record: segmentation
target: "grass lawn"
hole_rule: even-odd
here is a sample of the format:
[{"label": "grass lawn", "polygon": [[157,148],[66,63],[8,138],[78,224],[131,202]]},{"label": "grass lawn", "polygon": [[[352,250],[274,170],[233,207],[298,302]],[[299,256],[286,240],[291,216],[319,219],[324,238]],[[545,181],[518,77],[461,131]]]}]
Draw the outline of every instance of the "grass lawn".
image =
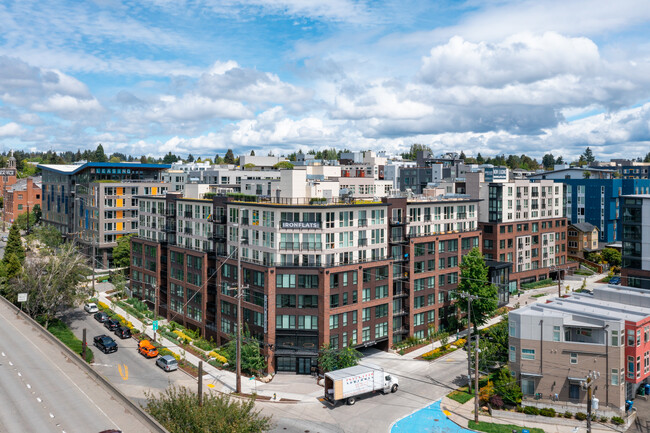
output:
[{"label": "grass lawn", "polygon": [[548,295],[545,293],[539,293],[541,294],[532,295],[533,298],[538,298]]},{"label": "grass lawn", "polygon": [[463,388],[465,389],[461,389],[454,391],[447,395],[447,397],[453,400],[462,404],[466,403],[467,402],[473,398],[473,394],[469,394],[467,391],[467,388]]},{"label": "grass lawn", "polygon": [[[48,331],[56,337],[77,354],[81,355],[82,349],[82,341],[76,337],[65,323],[58,319],[54,319],[50,321]],[[92,350],[88,346],[86,349],[86,361],[90,363],[93,361],[94,357]],[[88,345],[91,346],[92,342]]]},{"label": "grass lawn", "polygon": [[545,433],[543,429],[538,428],[534,428],[524,427],[514,425],[502,424],[491,423],[479,421],[478,424],[471,420],[468,423],[468,428],[483,432],[490,433],[512,433],[514,430],[520,433],[522,429],[528,429],[532,433]]}]

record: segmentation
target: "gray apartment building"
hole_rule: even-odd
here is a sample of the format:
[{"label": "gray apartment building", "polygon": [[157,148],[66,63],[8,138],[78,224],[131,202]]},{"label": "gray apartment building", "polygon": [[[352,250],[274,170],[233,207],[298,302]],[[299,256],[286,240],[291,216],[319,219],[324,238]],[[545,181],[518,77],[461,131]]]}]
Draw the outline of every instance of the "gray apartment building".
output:
[{"label": "gray apartment building", "polygon": [[43,173],[42,186],[42,218],[45,223],[53,226],[67,238],[77,243],[85,254],[95,257],[95,267],[112,267],[112,250],[117,244],[117,240],[123,236],[138,232],[138,195],[155,195],[167,192],[167,184],[162,181],[161,173],[170,165],[130,163],[99,163],[91,162],[83,164],[60,165],[40,164]]}]

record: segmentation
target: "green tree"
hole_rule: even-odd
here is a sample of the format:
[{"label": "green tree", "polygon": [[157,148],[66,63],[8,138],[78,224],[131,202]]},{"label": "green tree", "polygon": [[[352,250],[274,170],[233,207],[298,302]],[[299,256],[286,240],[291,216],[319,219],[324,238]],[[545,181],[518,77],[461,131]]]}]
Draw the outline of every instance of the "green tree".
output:
[{"label": "green tree", "polygon": [[189,163],[194,162],[195,159],[193,155],[191,154],[192,153],[188,154],[188,156],[186,160]]},{"label": "green tree", "polygon": [[521,402],[522,392],[520,387],[515,377],[511,373],[508,367],[502,367],[497,373],[494,380],[494,390],[496,394],[500,396],[504,402],[513,405],[517,405]]},{"label": "green tree", "polygon": [[5,281],[9,282],[13,279],[19,276],[22,270],[22,265],[18,257],[14,254],[9,254],[8,257],[5,253],[5,257],[7,257],[6,265],[4,267],[5,277]]},{"label": "green tree", "polygon": [[591,177],[591,172],[587,170],[586,170],[584,171],[583,172],[583,178],[588,179]]},{"label": "green tree", "polygon": [[29,214],[26,212],[19,214],[14,223],[20,230],[27,230],[28,224],[28,218],[29,220],[29,228],[33,228],[37,220],[36,215],[30,210]]},{"label": "green tree", "polygon": [[464,161],[466,159],[466,155],[465,155],[464,151],[461,151],[460,156],[459,154],[459,159]]},{"label": "green tree", "polygon": [[35,222],[38,223],[41,221],[42,217],[42,210],[40,204],[36,204],[33,206],[32,213],[34,214],[35,218]]},{"label": "green tree", "polygon": [[589,148],[591,147],[587,147],[582,155],[584,161],[588,164],[595,162],[595,158],[591,149]]},{"label": "green tree", "polygon": [[[260,375],[266,368],[266,364],[260,348],[260,342],[250,334],[249,328],[244,327],[242,334],[241,367],[242,371],[249,374]],[[235,369],[236,351],[236,336],[232,335],[227,343],[223,347],[223,354],[229,361],[230,368]]]},{"label": "green tree", "polygon": [[476,161],[478,164],[482,164],[485,163],[485,159],[482,156],[480,152],[477,154]]},{"label": "green tree", "polygon": [[[256,151],[252,150],[251,149],[250,156],[255,156],[255,152]],[[271,154],[270,156],[272,156]]]},{"label": "green tree", "polygon": [[556,160],[555,164],[556,163],[558,165],[564,164],[564,161],[562,156],[559,156]]},{"label": "green tree", "polygon": [[555,159],[553,155],[554,154],[548,153],[543,156],[542,160],[542,164],[546,170],[550,170],[553,169],[555,163]]},{"label": "green tree", "polygon": [[281,170],[293,170],[294,166],[294,165],[287,161],[281,161],[272,166],[274,169]]},{"label": "green tree", "polygon": [[170,164],[178,161],[180,159],[170,151],[169,153],[164,156],[162,162],[165,164]]},{"label": "green tree", "polygon": [[604,248],[601,252],[601,258],[605,261],[612,266],[620,266],[622,261],[621,252],[615,249],[611,248]]},{"label": "green tree", "polygon": [[96,149],[93,155],[93,161],[96,162],[106,162],[109,160],[108,159],[104,151],[102,144],[99,144]]},{"label": "green tree", "polygon": [[243,168],[247,170],[251,170],[251,169],[255,168],[255,164],[251,163],[246,163],[248,164],[245,164]]},{"label": "green tree", "polygon": [[[471,316],[472,322],[475,329],[479,326],[485,324],[494,313],[497,307],[497,288],[488,281],[488,269],[485,264],[483,256],[478,248],[474,248],[468,254],[463,257],[460,267],[461,271],[460,280],[458,284],[457,293],[466,293],[479,297],[471,302],[472,313]],[[461,301],[457,303],[463,313],[467,314],[467,302]]]},{"label": "green tree", "polygon": [[33,317],[44,316],[45,325],[46,329],[49,323],[58,313],[78,304],[91,295],[90,288],[86,285],[81,284],[89,273],[84,257],[80,254],[72,244],[66,244],[54,253],[44,258],[38,257],[26,261],[23,271],[9,283],[9,292],[14,297],[19,293],[28,293],[28,300],[25,304],[25,311]]},{"label": "green tree", "polygon": [[481,354],[479,364],[480,370],[487,370],[498,364],[508,363],[509,341],[508,317],[506,313],[500,322],[482,331],[480,342]]},{"label": "green tree", "polygon": [[63,238],[60,232],[50,225],[42,225],[37,227],[34,231],[32,236],[33,236],[48,247],[53,249],[59,247],[63,242]]},{"label": "green tree", "polygon": [[406,160],[415,160],[417,156],[417,152],[420,151],[426,151],[431,152],[431,148],[428,146],[421,144],[417,143],[413,143],[415,144],[412,144],[408,152],[404,153],[401,154],[402,158]]},{"label": "green tree", "polygon": [[325,372],[346,368],[358,365],[358,360],[362,357],[361,353],[349,344],[345,347],[341,349],[333,349],[330,344],[324,344],[319,351],[318,361],[320,369]]},{"label": "green tree", "polygon": [[122,237],[117,240],[117,245],[113,249],[113,262],[115,266],[120,268],[125,267],[129,268],[131,258],[130,254],[131,240],[135,234],[130,234]]},{"label": "green tree", "polygon": [[235,158],[232,149],[228,149],[225,155],[223,160],[225,164],[234,164],[235,162]]},{"label": "green tree", "polygon": [[643,160],[643,162],[647,163],[650,162],[650,152],[648,152],[645,156]]},{"label": "green tree", "polygon": [[117,163],[121,162],[121,159],[119,157],[115,156],[111,156],[111,158],[109,160],[110,163]]},{"label": "green tree", "polygon": [[20,263],[23,263],[25,256],[25,250],[23,246],[19,228],[18,224],[13,224],[9,232],[7,243],[4,253],[3,262],[7,264],[10,256],[15,255],[19,259]]},{"label": "green tree", "polygon": [[260,433],[271,429],[271,418],[261,415],[260,411],[255,411],[254,399],[239,401],[235,399],[231,400],[230,396],[222,394],[212,393],[204,395],[202,406],[199,406],[198,395],[186,387],[179,387],[175,386],[168,387],[162,394],[145,393],[147,400],[145,410],[150,414],[171,433],[202,433],[209,432],[232,433]]}]

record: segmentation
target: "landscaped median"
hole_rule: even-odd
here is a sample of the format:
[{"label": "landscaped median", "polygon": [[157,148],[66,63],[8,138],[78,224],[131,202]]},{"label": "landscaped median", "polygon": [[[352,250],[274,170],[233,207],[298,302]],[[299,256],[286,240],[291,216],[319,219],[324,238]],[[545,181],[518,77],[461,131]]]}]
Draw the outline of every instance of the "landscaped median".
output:
[{"label": "landscaped median", "polygon": [[463,347],[466,343],[466,339],[461,338],[455,342],[451,343],[445,344],[441,346],[423,354],[420,358],[424,360],[431,361],[453,352],[458,349]]},{"label": "landscaped median", "polygon": [[[82,352],[82,341],[77,338],[66,324],[59,319],[50,319],[47,331],[48,331],[73,351],[81,356]],[[87,347],[85,353],[85,362],[92,363],[94,359],[94,355],[90,347]],[[42,326],[45,322],[40,317],[36,319]]]}]

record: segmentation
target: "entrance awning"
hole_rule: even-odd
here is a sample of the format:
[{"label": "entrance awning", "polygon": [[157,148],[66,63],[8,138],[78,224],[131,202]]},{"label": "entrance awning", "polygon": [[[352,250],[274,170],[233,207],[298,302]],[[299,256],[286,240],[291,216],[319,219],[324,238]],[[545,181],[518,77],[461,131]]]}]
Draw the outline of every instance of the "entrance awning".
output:
[{"label": "entrance awning", "polygon": [[544,376],[543,375],[538,373],[533,373],[521,372],[520,374],[523,376],[532,377],[536,377],[540,378]]},{"label": "entrance awning", "polygon": [[572,377],[568,377],[569,382],[572,384],[580,385],[582,382],[586,382],[586,378],[580,378]]}]

